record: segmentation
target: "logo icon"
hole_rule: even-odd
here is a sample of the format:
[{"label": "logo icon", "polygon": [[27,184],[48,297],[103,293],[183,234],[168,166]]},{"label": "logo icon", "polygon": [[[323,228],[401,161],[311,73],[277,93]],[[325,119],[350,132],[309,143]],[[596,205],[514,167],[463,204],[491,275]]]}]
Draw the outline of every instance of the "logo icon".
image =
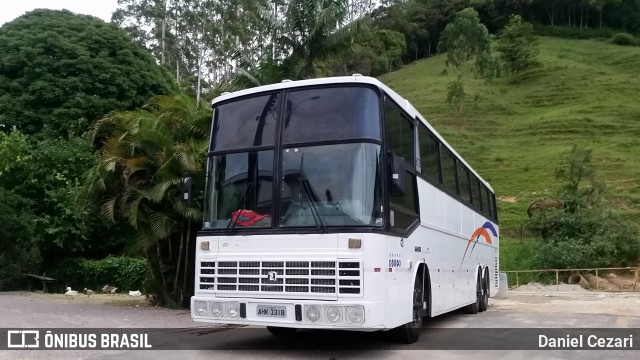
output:
[{"label": "logo icon", "polygon": [[8,338],[7,343],[8,348],[39,348],[39,330],[8,330],[7,333]]},{"label": "logo icon", "polygon": [[276,282],[277,278],[277,272],[275,271],[269,271],[268,274],[268,281],[271,282]]},{"label": "logo icon", "polygon": [[461,268],[463,263],[470,245],[473,241],[473,246],[469,254],[470,256],[479,240],[482,237],[487,244],[491,244],[493,243],[491,235],[493,235],[493,237],[497,237],[497,232],[493,224],[489,222],[485,222],[483,225],[475,230],[468,241],[465,250],[460,266]]}]

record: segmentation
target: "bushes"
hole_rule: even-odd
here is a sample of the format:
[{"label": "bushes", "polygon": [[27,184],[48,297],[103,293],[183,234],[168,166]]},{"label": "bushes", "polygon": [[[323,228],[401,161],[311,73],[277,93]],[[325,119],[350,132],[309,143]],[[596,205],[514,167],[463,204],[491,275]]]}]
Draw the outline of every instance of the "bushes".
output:
[{"label": "bushes", "polygon": [[628,46],[640,46],[640,40],[628,33],[620,33],[615,30],[606,28],[600,29],[584,28],[580,29],[576,27],[552,26],[539,26],[535,26],[535,33],[541,36],[549,36],[572,39],[600,39],[604,40],[608,39],[609,42],[617,45]]},{"label": "bushes", "polygon": [[536,259],[541,268],[583,268],[633,266],[637,263],[640,250],[640,235],[635,224],[610,210],[604,200],[605,187],[597,178],[593,167],[591,150],[574,146],[568,155],[566,164],[556,169],[556,179],[562,182],[556,197],[563,200],[565,208],[561,210],[553,210],[536,214],[530,221],[530,225],[541,231],[544,240]]},{"label": "bushes", "polygon": [[619,33],[610,38],[610,42],[617,45],[628,46],[638,46],[640,41],[630,34],[626,33]]},{"label": "bushes", "polygon": [[535,26],[535,33],[541,36],[549,36],[572,39],[608,39],[615,35],[616,31],[614,30],[604,28],[600,29],[570,27],[560,26],[539,26]]},{"label": "bushes", "polygon": [[637,228],[629,221],[610,211],[597,208],[589,208],[574,214],[566,213],[562,211],[555,212],[548,217],[549,235],[540,249],[538,256],[539,263],[544,268],[586,268],[620,266],[634,266],[640,249],[640,240]]},{"label": "bushes", "polygon": [[[23,275],[25,273],[38,273],[40,269],[39,265],[41,261],[40,253],[33,239],[35,217],[23,210],[30,201],[0,186],[0,291],[14,290],[26,287],[27,283]],[[3,152],[2,145],[0,141],[0,156]],[[0,131],[0,140],[3,135]],[[4,168],[0,163],[0,169]]]},{"label": "bushes", "polygon": [[69,286],[76,290],[81,290],[87,288],[95,290],[99,290],[106,284],[118,287],[120,291],[139,290],[144,290],[147,286],[147,270],[146,263],[143,259],[139,259],[124,257],[113,257],[111,256],[101,260],[90,260],[78,258],[65,260],[56,267],[55,274],[50,275],[57,279],[57,284],[60,289],[55,289],[60,292],[64,287]]}]

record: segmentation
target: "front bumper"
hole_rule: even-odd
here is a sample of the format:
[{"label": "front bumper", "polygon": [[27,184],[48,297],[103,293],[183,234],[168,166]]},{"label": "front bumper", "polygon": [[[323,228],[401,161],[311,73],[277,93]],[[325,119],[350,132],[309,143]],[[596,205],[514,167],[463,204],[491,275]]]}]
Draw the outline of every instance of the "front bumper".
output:
[{"label": "front bumper", "polygon": [[[359,301],[355,299],[346,301],[325,301],[282,299],[262,299],[228,298],[193,296],[191,300],[191,316],[194,321],[199,322],[246,325],[323,329],[357,329],[361,331],[366,329],[377,330],[385,328],[385,302]],[[363,317],[360,322],[360,313]]]}]

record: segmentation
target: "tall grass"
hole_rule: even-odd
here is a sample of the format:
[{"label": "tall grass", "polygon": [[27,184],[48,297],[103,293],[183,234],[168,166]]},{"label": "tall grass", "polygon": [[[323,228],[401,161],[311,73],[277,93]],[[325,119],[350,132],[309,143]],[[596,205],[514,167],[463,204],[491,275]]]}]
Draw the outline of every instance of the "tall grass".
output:
[{"label": "tall grass", "polygon": [[[466,91],[469,95],[462,116],[455,116],[454,110],[445,103],[447,84],[454,80],[454,74],[443,75],[445,57],[441,55],[413,63],[399,70],[382,76],[381,80],[411,102],[480,174],[492,184],[497,196],[501,231],[501,270],[519,270],[536,268],[536,250],[541,240],[531,239],[522,228],[527,219],[526,208],[535,200],[552,196],[556,186],[554,172],[574,143],[593,149],[593,162],[599,176],[609,187],[610,206],[640,224],[640,77],[640,48],[619,46],[598,40],[574,40],[540,37],[539,66],[524,73],[516,83],[501,77],[490,83],[471,76],[465,82]],[[531,281],[549,282],[549,275],[530,275],[520,277],[521,284]],[[515,285],[515,276],[511,275],[508,282]]]},{"label": "tall grass", "polygon": [[555,188],[554,171],[574,143],[593,149],[594,163],[600,179],[606,182],[610,189],[611,206],[640,224],[640,163],[637,159],[640,152],[640,75],[640,48],[619,46],[596,40],[576,40],[542,37],[540,41],[539,66],[524,73],[516,83],[506,78],[499,78],[490,83],[470,75],[465,84],[469,96],[462,115],[458,117],[445,101],[447,84],[454,79],[454,74],[443,75],[445,56],[438,56],[413,63],[397,71],[383,75],[380,79],[412,103],[481,175],[491,183],[497,195],[501,229],[509,234],[516,234],[526,219],[526,207],[535,200],[551,196]]}]

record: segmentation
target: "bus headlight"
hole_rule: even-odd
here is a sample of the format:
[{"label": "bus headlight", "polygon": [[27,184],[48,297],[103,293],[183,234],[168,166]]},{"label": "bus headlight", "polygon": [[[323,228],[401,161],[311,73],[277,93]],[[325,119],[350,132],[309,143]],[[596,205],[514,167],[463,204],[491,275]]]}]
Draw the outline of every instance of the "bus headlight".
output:
[{"label": "bus headlight", "polygon": [[197,316],[203,317],[207,315],[207,302],[203,301],[194,301],[194,314]]},{"label": "bus headlight", "polygon": [[327,307],[326,308],[326,317],[328,321],[332,323],[336,323],[340,321],[342,317],[342,308],[340,307],[333,306],[329,306]]},{"label": "bus headlight", "polygon": [[215,318],[219,318],[223,316],[223,304],[219,302],[214,302],[212,303],[211,304],[210,311],[211,315]]},{"label": "bus headlight", "polygon": [[347,307],[347,311],[346,318],[349,323],[355,324],[359,324],[364,323],[364,307],[360,305],[356,306],[349,306]]},{"label": "bus headlight", "polygon": [[321,317],[321,311],[319,306],[315,305],[306,305],[305,307],[305,311],[306,319],[311,322],[315,322],[314,323],[319,321]]},{"label": "bus headlight", "polygon": [[237,302],[230,302],[226,303],[226,312],[229,318],[237,318],[239,315],[239,303]]}]

